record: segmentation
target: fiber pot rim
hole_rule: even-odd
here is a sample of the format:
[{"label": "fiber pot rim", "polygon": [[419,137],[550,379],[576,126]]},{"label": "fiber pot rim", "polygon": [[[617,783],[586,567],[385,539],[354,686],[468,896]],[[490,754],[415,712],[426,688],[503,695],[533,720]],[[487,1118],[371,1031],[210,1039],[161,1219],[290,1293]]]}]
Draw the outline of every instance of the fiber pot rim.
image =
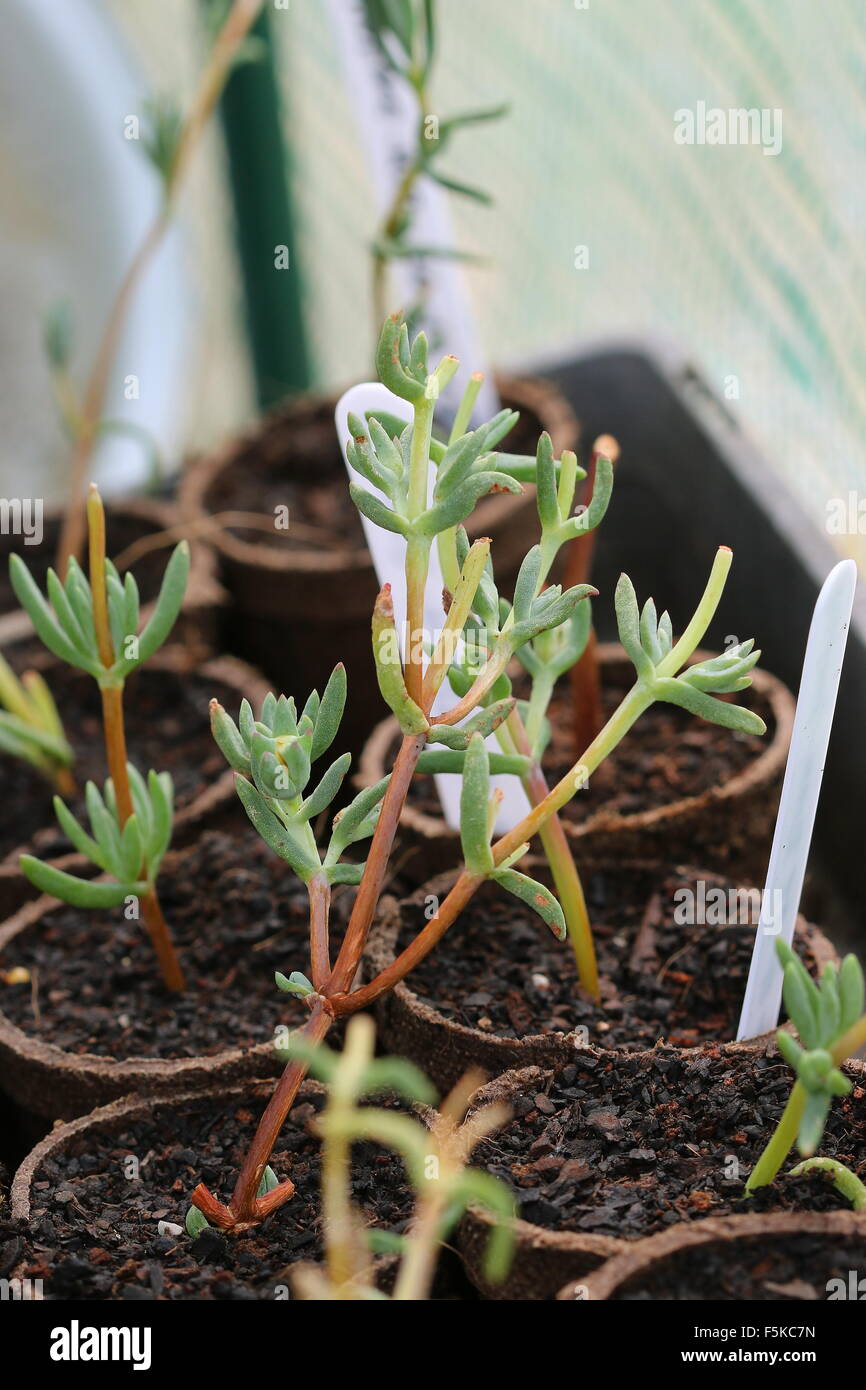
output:
[{"label": "fiber pot rim", "polygon": [[[57,1151],[63,1151],[76,1136],[90,1128],[106,1124],[111,1128],[137,1119],[153,1110],[154,1105],[182,1106],[197,1101],[224,1098],[228,1103],[240,1098],[266,1103],[273,1090],[273,1081],[266,1078],[250,1078],[245,1082],[215,1083],[206,1087],[161,1095],[140,1091],[129,1093],[72,1119],[56,1123],[52,1130],[31,1149],[16,1170],[10,1190],[10,1205],[12,1218],[26,1221],[30,1219],[32,1183],[43,1161]],[[325,1093],[325,1087],[308,1076],[299,1090],[299,1099],[305,1092],[320,1095]]]},{"label": "fiber pot rim", "polygon": [[[175,1085],[187,1075],[214,1075],[240,1067],[247,1070],[274,1060],[273,1037],[249,1047],[228,1047],[217,1053],[174,1058],[154,1056],[119,1057],[87,1052],[71,1052],[24,1030],[10,1020],[0,1007],[0,1057],[5,1049],[29,1070],[38,1069],[52,1074],[52,1092],[63,1094],[66,1080],[84,1078],[90,1088],[102,1086],[116,1092],[123,1086],[122,1094],[137,1092],[151,1086]],[[49,895],[42,895],[26,904],[0,927],[0,955],[15,937],[33,927],[43,916],[63,908],[63,904]],[[164,866],[169,871],[186,858],[188,848],[169,851]],[[174,1089],[163,1092],[167,1098],[175,1094]]]},{"label": "fiber pot rim", "polygon": [[[723,783],[698,794],[679,798],[662,806],[624,815],[601,808],[579,823],[563,817],[563,826],[569,839],[579,841],[596,832],[662,832],[670,821],[744,794],[757,784],[770,781],[784,769],[792,733],[796,704],[793,695],[785,684],[771,673],[758,667],[751,672],[753,689],[767,701],[773,716],[774,725],[771,740],[753,760]],[[363,750],[354,783],[361,788],[373,785],[384,776],[388,751],[400,732],[396,718],[389,716],[374,727]],[[431,816],[417,809],[407,799],[400,817],[401,824],[426,839],[458,841],[459,832],[448,826],[443,816]],[[632,665],[619,642],[599,643],[597,650],[599,662],[611,666]],[[708,659],[715,653],[699,648],[690,659],[689,665]]]},{"label": "fiber pot rim", "polygon": [[[594,1055],[622,1055],[622,1049],[577,1044],[573,1041],[576,1030],[568,1033],[555,1031],[526,1035],[519,1039],[508,1039],[449,1019],[419,997],[410,985],[411,973],[388,992],[431,1028],[442,1029],[464,1042],[471,1049],[481,1042],[488,1051],[514,1052],[515,1048],[542,1049],[565,1056],[571,1052],[588,1052]],[[430,879],[401,900],[391,896],[383,897],[380,912],[370,931],[364,957],[368,968],[375,965],[378,971],[395,957],[394,945],[403,924],[402,916],[404,907],[420,907],[428,896],[443,897],[459,877],[460,869],[446,871]],[[600,855],[597,860],[588,859],[581,867],[584,874],[611,869],[641,873],[681,872],[711,881],[725,879],[723,874],[691,865],[667,864],[657,860],[617,860]],[[838,963],[838,954],[821,929],[798,913],[794,931],[808,941],[819,969],[829,961]],[[731,1042],[718,1045],[749,1051],[757,1050],[773,1039],[777,1030],[773,1029],[759,1037],[740,1043]],[[679,1050],[688,1053],[707,1045],[705,1041]],[[513,1070],[508,1065],[502,1072]],[[547,930],[540,924],[539,931]]]},{"label": "fiber pot rim", "polygon": [[[10,1021],[0,1007],[0,1058],[5,1060],[5,1091],[17,1102],[53,1119],[68,1108],[92,1108],[94,1091],[120,1094],[157,1083],[170,1085],[187,1077],[207,1079],[221,1071],[227,1072],[227,1082],[237,1072],[244,1074],[274,1057],[270,1040],[246,1049],[230,1047],[212,1055],[184,1058],[112,1058],[96,1054],[68,1052],[41,1038],[26,1033]],[[178,814],[174,824],[175,846],[166,857],[165,866],[170,866],[183,856],[198,828],[205,828],[210,817],[234,801],[234,772],[228,767]],[[227,685],[259,705],[269,686],[253,668],[235,657],[219,657],[198,667],[198,673]],[[0,927],[0,954],[16,935],[32,926],[43,914],[63,906],[51,895],[40,895],[25,901]],[[183,653],[171,647],[157,654],[147,666],[184,675]],[[84,856],[73,853],[52,861],[72,872],[85,872],[92,867]],[[0,867],[0,880],[21,876],[16,859],[7,858]],[[33,1104],[34,1094],[43,1103]]]},{"label": "fiber pot rim", "polygon": [[[516,1217],[514,1225],[516,1250],[513,1271],[517,1271],[520,1250],[550,1252],[565,1257],[601,1253],[594,1242],[605,1240],[612,1242],[606,1258],[609,1263],[617,1262],[650,1242],[683,1230],[710,1231],[722,1222],[733,1232],[744,1229],[743,1223],[755,1223],[758,1214],[734,1214],[723,1217],[705,1217],[694,1221],[677,1223],[665,1231],[633,1241],[620,1237],[602,1237],[570,1231],[555,1232]],[[515,1092],[531,1084],[546,1082],[557,1068],[532,1066],[512,1070],[494,1078],[476,1091],[472,1097],[467,1116],[485,1104],[498,1101],[508,1105]],[[467,1208],[458,1231],[458,1247],[465,1264],[474,1267],[478,1264],[472,1253],[482,1235],[486,1241],[494,1219],[487,1210],[473,1203]],[[730,1043],[718,1045],[718,1051],[725,1057],[737,1058],[760,1042],[766,1056],[773,1048],[771,1034],[750,1043]],[[793,1217],[794,1229],[800,1229],[806,1217],[826,1217],[833,1214],[849,1218],[855,1213],[834,1213],[769,1213],[759,1219],[763,1221],[772,1215]],[[850,1058],[843,1066],[862,1081],[866,1076],[866,1062]],[[653,1057],[654,1048],[629,1055],[631,1059]],[[592,1274],[584,1278],[579,1276],[568,1281],[563,1287],[586,1283]],[[687,1062],[693,1049],[672,1049],[682,1053]],[[604,1057],[615,1059],[617,1054],[600,1049]],[[471,1237],[471,1247],[467,1253],[467,1231]],[[519,1277],[518,1272],[507,1278]],[[866,1219],[862,1227],[866,1233]]]},{"label": "fiber pot rim", "polygon": [[[253,667],[239,658],[224,655],[212,658],[194,668],[194,675],[217,681],[236,690],[239,699],[247,697],[255,709],[259,708],[270,687],[264,677]],[[234,772],[227,766],[216,780],[206,787],[174,816],[173,835],[195,826],[219,807],[231,801],[234,785]],[[148,660],[144,669],[150,672],[162,672],[181,677],[190,673],[184,649],[170,644]],[[20,875],[18,860],[23,844],[0,860],[0,880]],[[88,862],[82,854],[63,855],[63,865],[73,872],[86,866]],[[59,658],[52,656],[40,669],[50,676],[51,669],[66,666]],[[5,924],[0,923],[0,933]]]},{"label": "fiber pot rim", "polygon": [[602,1301],[610,1299],[627,1281],[648,1271],[657,1263],[686,1250],[709,1244],[728,1242],[733,1244],[741,1238],[795,1234],[855,1236],[862,1239],[866,1249],[866,1213],[838,1210],[828,1212],[735,1214],[676,1225],[630,1244],[584,1278],[570,1281],[556,1295],[557,1301]]},{"label": "fiber pot rim", "polygon": [[[289,550],[279,550],[239,539],[232,531],[221,525],[211,525],[201,534],[222,556],[242,566],[283,573],[345,572],[348,577],[374,571],[367,546],[339,552],[295,546]],[[318,392],[291,399],[227,443],[224,447],[187,468],[180,483],[179,508],[187,521],[198,521],[211,515],[204,499],[218,475],[233,466],[239,457],[257,446],[272,428],[279,426],[299,408],[313,411],[334,406],[340,395]],[[557,452],[576,443],[578,424],[571,407],[553,383],[533,377],[519,377],[496,372],[494,378],[500,393],[517,407],[533,413],[552,438]],[[504,523],[526,503],[526,489],[521,493],[482,498],[471,519],[470,534],[479,535]]]}]

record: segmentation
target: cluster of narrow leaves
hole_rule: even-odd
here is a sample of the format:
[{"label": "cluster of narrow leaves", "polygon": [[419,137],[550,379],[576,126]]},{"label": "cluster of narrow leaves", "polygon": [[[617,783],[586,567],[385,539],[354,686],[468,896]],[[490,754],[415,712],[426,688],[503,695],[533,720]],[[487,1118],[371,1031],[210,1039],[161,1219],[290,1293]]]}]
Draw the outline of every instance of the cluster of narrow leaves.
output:
[{"label": "cluster of narrow leaves", "polygon": [[[406,537],[433,537],[455,526],[468,517],[481,497],[492,491],[521,493],[520,483],[500,467],[497,446],[518,420],[517,413],[504,408],[491,421],[445,445],[431,445],[431,456],[438,467],[431,505],[414,516],[410,512],[410,460],[418,422],[405,423],[393,416],[372,416],[366,422],[354,414],[349,417],[351,436],[347,451],[349,464],[379,492],[373,494],[354,481],[349,485],[352,498],[361,513],[378,526]],[[426,399],[433,407],[439,391],[457,369],[456,359],[445,357],[433,374],[428,373],[426,335],[419,333],[410,346],[406,323],[393,316],[387,320],[380,339],[376,362],[381,380],[395,394],[417,406]]]},{"label": "cluster of narrow leaves", "polygon": [[59,796],[54,798],[54,807],[59,825],[75,848],[103,873],[110,874],[114,881],[95,881],[79,878],[28,855],[21,856],[20,865],[26,876],[37,888],[77,907],[88,908],[106,908],[122,904],[129,897],[141,897],[152,891],[163,859],[171,840],[173,813],[173,784],[169,774],[150,771],[146,781],[131,764],[127,764],[133,811],[121,828],[112,780],[106,780],[103,795],[92,781],[86,784],[85,801],[91,832],[85,831]]},{"label": "cluster of narrow leaves", "polygon": [[28,762],[48,778],[56,781],[60,770],[72,766],[74,754],[66,738],[60,717],[48,686],[38,672],[28,671],[19,679],[0,655],[0,751]]},{"label": "cluster of narrow leaves", "polygon": [[211,703],[212,730],[217,744],[238,776],[235,787],[250,820],[264,841],[308,884],[314,876],[321,876],[330,884],[360,882],[364,864],[338,862],[347,848],[373,834],[387,781],[363,790],[334,820],[331,837],[323,858],[319,851],[313,823],[331,806],[349,769],[352,755],[345,753],[333,761],[310,791],[312,765],[330,748],[338,732],[346,700],[346,671],[341,663],[333,671],[321,698],[313,691],[299,716],[293,698],[268,694],[257,720],[248,701],[242,701],[237,724],[216,700]]},{"label": "cluster of narrow leaves", "polygon": [[114,653],[112,665],[102,664],[94,623],[93,597],[89,580],[74,557],[69,558],[66,580],[62,583],[53,569],[48,569],[44,596],[20,556],[10,556],[10,576],[14,591],[44,645],[61,660],[92,675],[102,687],[117,686],[162,646],[176,621],[183,601],[189,570],[189,546],[181,541],[170,558],[152,614],[139,634],[139,592],[133,574],[128,571],[122,581],[110,559],[104,560],[109,623]]},{"label": "cluster of narrow leaves", "polygon": [[799,958],[787,943],[779,940],[776,947],[784,972],[783,996],[788,1017],[797,1029],[799,1043],[782,1029],[777,1034],[777,1045],[806,1092],[806,1100],[798,1137],[798,1149],[802,1156],[812,1156],[820,1144],[832,1100],[850,1093],[851,1084],[834,1064],[830,1049],[864,1013],[864,975],[857,958],[849,953],[838,968],[831,962],[827,963],[818,982],[814,981]]},{"label": "cluster of narrow leaves", "polygon": [[[506,105],[463,112],[447,118],[432,117],[427,104],[429,83],[436,51],[435,0],[363,0],[368,28],[386,64],[415,93],[419,106],[419,135],[412,162],[414,177],[423,174],[454,194],[487,204],[493,201],[486,191],[457,179],[439,168],[439,159],[449,146],[452,136],[461,129],[501,117],[508,110]],[[434,257],[457,259],[471,259],[466,255],[446,246],[417,243],[411,240],[412,224],[411,203],[408,199],[397,222],[390,224],[374,248],[383,258]]]},{"label": "cluster of narrow leaves", "polygon": [[[489,557],[464,630],[464,643],[449,672],[450,685],[459,696],[467,695],[482,664],[492,659],[501,670],[484,703],[499,701],[511,694],[511,683],[504,671],[512,655],[516,655],[531,677],[531,699],[519,704],[533,759],[539,763],[550,734],[546,711],[557,680],[581,657],[588,641],[592,620],[589,599],[597,592],[590,585],[575,586],[564,593],[559,585],[547,585],[547,577],[562,545],[598,527],[606,513],[612,491],[613,467],[608,458],[598,458],[594,491],[588,508],[573,509],[576,484],[586,476],[572,452],[564,452],[560,461],[555,460],[550,436],[542,434],[534,461],[507,457],[499,464],[522,481],[534,481],[542,539],[528,553],[519,572],[511,605],[498,593]],[[469,549],[466,532],[458,528],[454,539],[457,562],[462,567]]]},{"label": "cluster of narrow leaves", "polygon": [[667,611],[657,617],[654,601],[650,597],[640,611],[632,582],[623,574],[617,583],[615,605],[620,640],[635,668],[639,684],[656,700],[677,705],[709,722],[740,732],[759,735],[767,731],[764,721],[752,711],[712,696],[742,691],[752,683],[750,673],[762,655],[751,640],[733,646],[720,655],[692,665],[678,675],[667,674],[658,669],[671,652],[673,644],[671,621]]}]

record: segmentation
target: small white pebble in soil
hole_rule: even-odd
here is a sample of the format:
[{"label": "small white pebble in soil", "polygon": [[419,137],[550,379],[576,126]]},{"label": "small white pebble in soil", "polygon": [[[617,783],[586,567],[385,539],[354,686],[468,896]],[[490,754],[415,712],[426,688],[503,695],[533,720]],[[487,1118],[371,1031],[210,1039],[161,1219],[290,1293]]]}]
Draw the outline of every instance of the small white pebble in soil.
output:
[{"label": "small white pebble in soil", "polygon": [[120,1027],[125,1028],[130,1027],[130,1020],[129,1016],[125,1014],[118,1015],[117,1021]]},{"label": "small white pebble in soil", "polygon": [[178,1237],[183,1234],[183,1229],[180,1225],[164,1220],[158,1221],[158,1235],[163,1236]]},{"label": "small white pebble in soil", "polygon": [[485,1015],[477,1020],[477,1025],[479,1029],[488,1030],[494,1026],[490,1017]]},{"label": "small white pebble in soil", "polygon": [[548,977],[542,973],[534,973],[531,978],[533,986],[537,989],[542,990],[546,990],[550,988],[550,981]]}]

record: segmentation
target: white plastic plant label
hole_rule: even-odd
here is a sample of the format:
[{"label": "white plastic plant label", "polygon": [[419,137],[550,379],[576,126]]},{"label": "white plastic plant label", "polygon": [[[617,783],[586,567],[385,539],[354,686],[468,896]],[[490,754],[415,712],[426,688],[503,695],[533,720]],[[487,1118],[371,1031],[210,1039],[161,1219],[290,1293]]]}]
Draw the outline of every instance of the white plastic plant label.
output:
[{"label": "white plastic plant label", "polygon": [[780,938],[789,944],[793,939],[837,697],[857,577],[856,563],[849,558],[836,565],[825,581],[815,605],[806,648],[791,743],[774,834],[750,971],[737,1036],[739,1040],[759,1036],[776,1026],[782,997],[783,973],[774,944]]},{"label": "white plastic plant label", "polygon": [[[380,585],[391,582],[397,631],[404,637],[406,622],[405,586],[403,582],[405,555],[405,541],[403,537],[379,528],[362,515],[361,520]],[[346,458],[346,445],[349,438],[348,417],[351,412],[365,419],[370,411],[386,411],[408,422],[413,416],[408,402],[394,396],[382,383],[370,382],[351,387],[340,399],[335,410],[335,423],[346,467],[351,477],[356,477]],[[501,788],[503,795],[496,824],[497,831],[502,834],[516,824],[529,810],[528,800],[518,779],[513,776],[491,777],[491,786]],[[432,638],[440,629],[443,621],[442,600],[443,579],[436,549],[433,544],[425,596],[425,627]],[[458,828],[461,779],[457,774],[437,774],[434,780],[446,820],[452,828]],[[457,699],[445,681],[432,708],[438,713],[454,706]],[[492,753],[500,751],[494,734],[486,740]],[[374,492],[372,485],[365,479],[365,487]],[[431,490],[433,482],[431,463]]]},{"label": "white plastic plant label", "polygon": [[[418,118],[412,94],[387,64],[367,29],[362,0],[328,0],[328,6],[374,187],[378,208],[383,217],[391,204],[402,173],[413,154]],[[472,419],[490,419],[500,408],[490,372],[485,369],[479,339],[466,297],[464,277],[455,261],[434,257],[397,259],[389,263],[389,277],[394,294],[391,312],[422,302],[422,324],[430,343],[431,361],[449,352],[460,359],[461,371],[441,397],[445,410],[456,410],[466,379],[471,372],[483,372],[484,378]],[[431,246],[454,246],[454,238],[445,191],[429,178],[420,177],[413,194],[412,213],[416,242]]]}]

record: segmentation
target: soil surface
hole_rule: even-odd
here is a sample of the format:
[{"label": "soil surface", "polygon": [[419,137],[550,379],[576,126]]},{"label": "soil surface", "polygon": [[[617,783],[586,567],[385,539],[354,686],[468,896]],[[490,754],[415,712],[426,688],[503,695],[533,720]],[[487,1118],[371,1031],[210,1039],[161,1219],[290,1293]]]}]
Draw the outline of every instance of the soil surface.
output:
[{"label": "soil surface", "polygon": [[[675,919],[684,891],[701,892],[693,877],[672,872],[664,877],[627,869],[589,874],[584,885],[597,951],[602,997],[600,1006],[580,991],[574,957],[568,942],[559,942],[537,916],[514,897],[497,889],[484,889],[471,901],[439,946],[412,973],[407,982],[410,989],[445,1018],[497,1036],[515,1038],[553,1031],[587,1030],[586,1043],[640,1051],[663,1039],[684,1047],[707,1041],[728,1041],[734,1038],[752,954],[759,902],[733,897],[737,886],[712,875],[706,881],[706,917],[710,917],[711,893],[723,891],[726,905],[734,904],[736,925],[679,925]],[[397,943],[402,950],[423,923],[423,908],[403,904],[407,923]]]},{"label": "soil surface", "polygon": [[[226,764],[211,735],[208,707],[211,697],[219,698],[235,716],[239,701],[236,692],[220,682],[194,673],[173,673],[144,667],[128,679],[124,701],[129,759],[145,774],[151,768],[172,773],[176,812],[186,806],[223,774]],[[24,847],[43,859],[69,852],[72,847],[56,825],[52,804],[53,788],[30,764],[0,754],[0,774],[4,793],[0,803],[0,859]],[[76,756],[74,772],[80,795],[68,803],[79,820],[89,830],[82,792],[88,779],[102,787],[107,776],[100,697],[96,682],[85,673],[60,665],[51,669],[49,683]]]},{"label": "soil surface", "polygon": [[[162,984],[150,943],[139,922],[124,920],[122,908],[92,913],[61,904],[11,943],[0,958],[3,970],[22,965],[31,979],[17,986],[0,983],[0,1007],[9,1019],[30,1035],[40,1036],[66,1051],[118,1057],[195,1057],[265,1042],[281,1022],[295,1026],[307,1017],[303,1002],[276,989],[273,971],[309,973],[307,892],[291,871],[245,823],[234,836],[209,831],[176,861],[167,861],[158,884],[164,914],[172,930],[189,987],[182,996],[170,995]],[[353,890],[339,887],[334,894],[331,922],[332,952],[340,942]]]},{"label": "soil surface", "polygon": [[[774,1129],[790,1093],[793,1074],[777,1056],[726,1056],[711,1047],[694,1056],[662,1047],[648,1054],[611,1059],[588,1056],[557,1071],[538,1089],[538,1081],[513,1099],[514,1120],[476,1150],[475,1162],[511,1184],[523,1219],[551,1230],[583,1232],[636,1240],[678,1222],[737,1213],[850,1209],[845,1199],[820,1175],[797,1179],[783,1176],[750,1198],[743,1197],[743,1184]],[[834,1102],[820,1152],[862,1171],[866,1128],[863,1086],[856,1084],[850,1096]]]},{"label": "soil surface", "polygon": [[[232,510],[247,511],[270,517],[278,515],[277,508],[289,507],[289,529],[230,526],[229,530],[240,540],[277,549],[289,548],[355,551],[366,547],[361,521],[348,492],[348,477],[334,427],[333,402],[325,402],[317,407],[297,410],[269,422],[259,437],[211,485],[203,501],[209,514]],[[532,414],[525,411],[502,445],[510,452],[535,452],[542,427]]]},{"label": "soil surface", "polygon": [[[23,1276],[43,1279],[45,1299],[271,1299],[288,1297],[288,1267],[298,1259],[317,1260],[322,1258],[319,1141],[311,1130],[323,1099],[303,1096],[287,1118],[270,1162],[280,1180],[290,1176],[297,1189],[290,1200],[265,1222],[243,1235],[228,1237],[210,1228],[192,1242],[185,1234],[159,1233],[160,1220],[183,1226],[191,1191],[200,1180],[225,1198],[263,1110],[263,1099],[222,1104],[210,1098],[193,1099],[182,1111],[157,1105],[145,1120],[130,1122],[122,1129],[78,1136],[63,1155],[43,1162],[32,1190],[32,1213]],[[369,1224],[400,1233],[411,1213],[412,1201],[400,1157],[364,1141],[353,1149],[352,1197]]]},{"label": "soil surface", "polygon": [[[759,714],[767,724],[767,732],[762,738],[707,724],[675,706],[656,702],[641,718],[560,814],[564,819],[580,825],[601,811],[606,815],[630,816],[667,806],[681,799],[701,796],[741,773],[767,748],[775,730],[769,704],[751,688],[737,694],[737,702]],[[550,706],[551,739],[541,764],[551,787],[572,767],[581,750],[575,749],[567,684],[559,682]],[[413,782],[408,800],[416,809],[432,817],[441,818],[441,806],[431,777],[422,776]],[[615,678],[601,691],[605,719],[615,711],[628,687],[624,679],[618,684]],[[528,693],[518,679],[513,688],[521,698]]]},{"label": "soil surface", "polygon": [[831,1286],[831,1280],[842,1280],[841,1298],[850,1298],[849,1281],[851,1270],[858,1281],[866,1272],[866,1242],[837,1236],[806,1233],[715,1242],[678,1254],[677,1258],[658,1263],[614,1293],[611,1301],[673,1300],[756,1301],[824,1301],[840,1293],[840,1285]]}]

